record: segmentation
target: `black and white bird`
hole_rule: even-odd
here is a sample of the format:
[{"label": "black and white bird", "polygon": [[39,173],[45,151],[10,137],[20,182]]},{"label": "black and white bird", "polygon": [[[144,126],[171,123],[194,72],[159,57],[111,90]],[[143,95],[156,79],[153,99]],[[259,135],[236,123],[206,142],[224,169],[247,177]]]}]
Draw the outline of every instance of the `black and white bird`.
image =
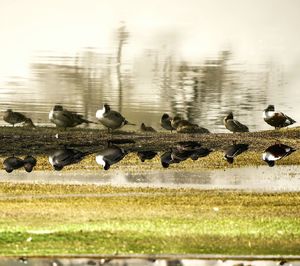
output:
[{"label": "black and white bird", "polygon": [[60,149],[56,150],[49,155],[49,161],[53,168],[58,171],[62,170],[65,166],[78,163],[79,162],[87,155],[91,153],[87,152],[82,152],[78,150],[74,149],[66,148],[62,148],[64,149]]},{"label": "black and white bird", "polygon": [[115,145],[111,145],[111,146],[105,148],[96,154],[96,161],[99,165],[103,166],[104,170],[108,170],[111,166],[112,165],[117,163],[123,159],[128,152],[121,148]]},{"label": "black and white bird", "polygon": [[249,130],[247,126],[234,119],[233,114],[231,111],[224,119],[223,121],[226,128],[230,131],[235,133],[236,132],[249,132]]},{"label": "black and white bird", "polygon": [[248,150],[249,144],[242,144],[244,143],[236,144],[234,142],[234,144],[228,147],[225,151],[224,155],[224,159],[226,159],[228,163],[232,164],[234,162],[234,158],[247,150]]},{"label": "black and white bird", "polygon": [[85,123],[94,123],[94,122],[84,119],[82,115],[76,113],[63,108],[63,106],[59,105],[55,105],[51,111],[49,113],[49,120],[53,123],[58,127],[63,128],[75,127],[76,126]]},{"label": "black and white bird", "polygon": [[15,126],[15,124],[21,123],[25,121],[27,117],[23,114],[18,112],[15,112],[10,109],[8,109],[4,112],[3,119],[4,121]]},{"label": "black and white bird", "polygon": [[273,167],[274,166],[276,161],[282,159],[282,158],[287,156],[296,151],[297,150],[287,145],[279,143],[280,144],[275,144],[269,147],[264,151],[262,155],[262,159],[271,167]]},{"label": "black and white bird", "polygon": [[283,113],[281,112],[275,112],[275,108],[274,105],[269,105],[265,110],[264,108],[263,117],[265,122],[270,125],[278,129],[289,126],[297,122],[291,118]]},{"label": "black and white bird", "polygon": [[104,104],[103,108],[96,111],[96,118],[106,127],[108,128],[108,131],[118,129],[124,126],[125,125],[135,125],[135,124],[128,122],[119,112],[112,110],[108,104]]}]

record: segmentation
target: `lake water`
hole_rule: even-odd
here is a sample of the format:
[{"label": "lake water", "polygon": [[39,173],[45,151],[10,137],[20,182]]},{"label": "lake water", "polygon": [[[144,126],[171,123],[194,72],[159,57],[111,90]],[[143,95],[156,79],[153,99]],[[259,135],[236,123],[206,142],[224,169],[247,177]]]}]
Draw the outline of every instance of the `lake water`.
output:
[{"label": "lake water", "polygon": [[[212,132],[226,132],[221,121],[228,111],[233,111],[239,121],[249,126],[250,130],[271,129],[262,119],[262,110],[269,104],[273,104],[281,110],[296,120],[299,118],[299,108],[297,104],[299,93],[295,91],[293,86],[299,80],[285,72],[280,63],[268,62],[258,65],[251,65],[238,61],[230,51],[222,51],[216,58],[205,58],[198,62],[182,62],[172,54],[168,55],[156,50],[148,50],[138,57],[123,62],[119,69],[114,54],[104,54],[95,48],[88,48],[81,51],[75,56],[65,55],[58,55],[53,52],[41,52],[31,59],[28,78],[11,77],[0,83],[0,102],[2,112],[8,108],[22,112],[33,119],[35,123],[42,125],[50,125],[48,118],[49,110],[57,103],[61,104],[66,108],[80,113],[91,120],[96,120],[95,113],[104,103],[108,103],[115,109],[122,112],[125,117],[138,125],[143,122],[160,130],[159,122],[161,115],[166,112],[172,115],[179,115],[208,129]],[[5,121],[0,120],[0,125],[5,125]],[[290,96],[293,91],[293,97]]]}]

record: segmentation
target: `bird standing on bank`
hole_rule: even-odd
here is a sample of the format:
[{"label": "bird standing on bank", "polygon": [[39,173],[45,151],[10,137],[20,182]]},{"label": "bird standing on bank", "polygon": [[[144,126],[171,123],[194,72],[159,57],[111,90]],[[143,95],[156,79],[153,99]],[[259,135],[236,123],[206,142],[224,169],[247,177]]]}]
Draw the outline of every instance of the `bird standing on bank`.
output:
[{"label": "bird standing on bank", "polygon": [[230,131],[234,133],[237,132],[249,132],[249,130],[247,126],[234,119],[233,114],[231,111],[224,119],[223,121],[226,128]]},{"label": "bird standing on bank", "polygon": [[8,109],[4,112],[3,119],[4,121],[8,123],[13,125],[14,128],[15,124],[21,123],[24,122],[27,118],[24,114],[17,112],[12,111],[12,109]]},{"label": "bird standing on bank", "polygon": [[65,109],[60,105],[55,105],[51,111],[49,113],[49,120],[57,126],[63,128],[74,127],[83,123],[94,123],[94,122],[84,119],[82,115],[76,113]]},{"label": "bird standing on bank", "polygon": [[150,126],[146,126],[143,122],[140,127],[140,130],[143,132],[156,132],[156,130]]},{"label": "bird standing on bank", "polygon": [[275,112],[275,108],[274,105],[270,105],[264,110],[263,115],[264,121],[268,124],[278,129],[289,126],[295,123],[297,122],[291,118],[283,113],[281,112]]},{"label": "bird standing on bank", "polygon": [[103,108],[96,111],[96,118],[106,127],[108,128],[108,131],[118,129],[125,125],[135,125],[135,124],[128,122],[119,112],[112,110],[108,104],[104,104]]}]

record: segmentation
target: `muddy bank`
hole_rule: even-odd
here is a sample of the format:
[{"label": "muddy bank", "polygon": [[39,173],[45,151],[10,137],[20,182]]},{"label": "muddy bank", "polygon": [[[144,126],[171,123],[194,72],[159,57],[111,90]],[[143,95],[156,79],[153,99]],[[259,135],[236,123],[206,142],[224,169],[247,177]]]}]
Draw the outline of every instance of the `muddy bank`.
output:
[{"label": "muddy bank", "polygon": [[[214,150],[208,157],[199,160],[195,163],[188,161],[176,166],[176,168],[190,169],[199,168],[221,168],[228,167],[227,162],[223,160],[223,151],[234,142],[249,144],[249,150],[238,157],[233,166],[234,167],[249,165],[260,165],[265,163],[261,159],[262,152],[269,146],[279,141],[300,150],[300,128],[287,129],[245,133],[236,133],[184,134],[165,132],[151,133],[147,133],[128,131],[116,131],[112,134],[108,134],[107,130],[102,130],[82,128],[76,128],[65,130],[60,130],[53,127],[39,127],[35,129],[29,129],[18,127],[0,127],[0,156],[3,158],[14,155],[18,156],[31,155],[40,157],[37,169],[43,170],[52,169],[48,162],[47,157],[53,150],[64,147],[74,148],[84,151],[95,153],[107,145],[107,141],[111,140],[117,143],[124,148],[132,152],[131,154],[126,156],[124,160],[113,168],[124,167],[130,169],[139,163],[141,168],[149,169],[161,167],[160,162],[158,157],[148,163],[141,164],[134,152],[142,150],[153,150],[159,152],[166,151],[177,142],[182,141],[198,141],[205,147]],[[71,166],[65,169],[73,169],[77,167],[99,168],[95,162],[93,156],[89,156],[76,166]],[[300,164],[300,156],[298,150],[290,156],[280,161],[279,164]]]}]

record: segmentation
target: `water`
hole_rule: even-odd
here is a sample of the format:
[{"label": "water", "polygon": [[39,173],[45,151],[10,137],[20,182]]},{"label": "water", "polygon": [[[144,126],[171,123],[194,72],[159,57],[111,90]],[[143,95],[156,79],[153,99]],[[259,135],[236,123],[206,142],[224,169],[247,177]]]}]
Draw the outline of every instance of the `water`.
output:
[{"label": "water", "polygon": [[[271,128],[262,119],[262,111],[268,104],[273,103],[281,110],[297,120],[297,105],[291,105],[289,94],[289,83],[280,64],[268,63],[257,65],[251,65],[237,61],[231,51],[220,51],[219,56],[212,58],[205,58],[201,61],[195,62],[182,62],[173,55],[162,54],[158,51],[146,50],[141,56],[126,60],[119,65],[115,53],[105,53],[95,48],[81,49],[76,55],[59,55],[54,52],[39,52],[32,59],[29,68],[30,75],[26,78],[12,77],[0,87],[0,101],[2,112],[8,108],[22,112],[33,119],[35,123],[42,125],[51,125],[48,119],[49,110],[57,103],[64,105],[68,109],[81,113],[90,120],[96,120],[95,113],[104,103],[108,103],[115,109],[121,112],[130,121],[134,122],[138,125],[143,122],[157,129],[161,129],[159,123],[161,115],[166,112],[172,115],[179,115],[208,129],[212,132],[226,132],[222,123],[222,119],[229,110],[233,111],[239,121],[249,126],[250,130],[258,130]],[[0,125],[5,125],[5,121],[0,120]]]},{"label": "water", "polygon": [[[266,192],[285,192],[300,191],[300,166],[278,166],[271,168],[267,166],[236,168],[221,170],[206,170],[189,172],[174,169],[150,171],[139,173],[127,173],[120,170],[112,170],[105,172],[103,170],[65,171],[60,172],[54,171],[34,171],[30,173],[17,170],[10,174],[3,172],[1,176],[1,182],[23,183],[62,184],[82,184],[105,185],[122,186],[145,187],[189,188],[205,189],[222,189]],[[96,197],[102,195],[92,195]]]}]

